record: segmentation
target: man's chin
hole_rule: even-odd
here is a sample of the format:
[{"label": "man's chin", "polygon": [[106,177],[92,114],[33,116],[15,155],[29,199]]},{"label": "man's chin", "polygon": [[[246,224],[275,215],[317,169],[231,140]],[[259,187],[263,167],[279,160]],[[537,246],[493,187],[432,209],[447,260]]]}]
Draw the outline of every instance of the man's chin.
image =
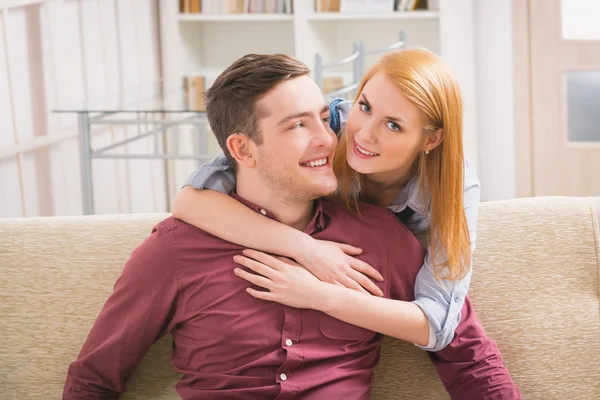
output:
[{"label": "man's chin", "polygon": [[318,186],[317,184],[317,188],[316,192],[318,193],[318,197],[326,197],[331,195],[337,190],[338,184],[337,180],[333,180],[335,181],[327,182],[320,182]]}]

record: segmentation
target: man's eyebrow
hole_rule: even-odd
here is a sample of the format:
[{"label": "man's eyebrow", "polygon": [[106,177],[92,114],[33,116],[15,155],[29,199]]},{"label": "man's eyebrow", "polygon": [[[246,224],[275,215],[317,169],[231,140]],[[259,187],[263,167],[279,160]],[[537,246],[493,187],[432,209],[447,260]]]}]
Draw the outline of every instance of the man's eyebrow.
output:
[{"label": "man's eyebrow", "polygon": [[[280,125],[284,124],[289,121],[294,119],[313,116],[315,114],[311,111],[306,111],[302,112],[296,113],[283,117],[276,125]],[[328,105],[324,105],[320,111],[320,114],[322,114],[330,110]]]},{"label": "man's eyebrow", "polygon": [[[401,117],[385,116],[385,119],[392,120],[390,121],[400,122],[406,124],[408,123],[402,118]],[[364,102],[370,107],[368,108],[372,108],[372,107],[368,100],[367,96],[363,93],[361,93],[361,97]]]}]

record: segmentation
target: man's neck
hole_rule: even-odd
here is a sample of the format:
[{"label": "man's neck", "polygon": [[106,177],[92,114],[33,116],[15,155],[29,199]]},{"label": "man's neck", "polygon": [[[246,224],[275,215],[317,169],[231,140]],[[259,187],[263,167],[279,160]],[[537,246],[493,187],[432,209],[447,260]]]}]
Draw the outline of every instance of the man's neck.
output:
[{"label": "man's neck", "polygon": [[314,201],[303,202],[297,201],[290,201],[286,199],[280,194],[275,192],[261,181],[257,179],[246,179],[237,174],[236,192],[241,197],[272,213],[279,222],[299,230],[304,231],[314,216]]}]

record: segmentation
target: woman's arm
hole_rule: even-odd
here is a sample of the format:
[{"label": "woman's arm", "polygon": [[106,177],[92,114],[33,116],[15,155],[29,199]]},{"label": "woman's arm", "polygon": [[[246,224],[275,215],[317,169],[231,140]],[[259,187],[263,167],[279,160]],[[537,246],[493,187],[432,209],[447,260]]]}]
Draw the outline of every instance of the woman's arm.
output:
[{"label": "woman's arm", "polygon": [[427,346],[429,342],[429,331],[430,327],[429,320],[420,307],[411,302],[389,299],[381,297],[370,296],[341,287],[319,282],[327,287],[320,290],[321,296],[318,297],[318,303],[316,309],[345,322],[386,335],[414,343],[420,346]]},{"label": "woman's arm", "polygon": [[176,195],[172,212],[173,216],[225,240],[239,245],[293,258],[304,265],[321,280],[361,291],[367,291],[380,296],[384,294],[365,274],[380,280],[384,280],[377,271],[367,264],[349,255],[360,254],[361,250],[348,245],[315,240],[310,236],[300,231],[265,217],[257,213],[228,195],[212,190],[197,190],[189,186],[184,188]]},{"label": "woman's arm", "polygon": [[236,275],[258,286],[268,289],[269,291],[259,291],[248,287],[247,291],[253,296],[264,300],[277,302],[291,307],[315,309],[347,323],[423,346],[427,345],[429,338],[429,321],[419,307],[413,303],[366,295],[349,289],[320,281],[303,267],[286,259],[273,257],[263,253],[251,250],[244,250],[244,256],[235,256],[233,261],[250,269],[260,275],[252,274],[240,268],[234,270]]},{"label": "woman's arm", "polygon": [[[266,252],[295,258],[314,241],[309,235],[263,216],[230,196],[217,191],[209,190],[200,190],[187,186],[180,190],[177,194],[173,203],[172,215],[177,218],[206,231],[224,240],[238,244],[245,247],[256,248]],[[292,242],[295,246],[289,246]]]},{"label": "woman's arm", "polygon": [[[438,351],[444,348],[452,341],[456,329],[461,319],[461,311],[470,285],[471,271],[462,279],[454,281],[436,279],[430,253],[427,253],[423,266],[418,273],[415,284],[415,302],[427,316],[431,324],[432,342],[422,348],[429,351]],[[467,222],[469,229],[472,255],[476,245],[476,234],[478,207],[480,200],[480,184],[475,170],[469,160],[465,157],[465,182],[464,205]]]}]

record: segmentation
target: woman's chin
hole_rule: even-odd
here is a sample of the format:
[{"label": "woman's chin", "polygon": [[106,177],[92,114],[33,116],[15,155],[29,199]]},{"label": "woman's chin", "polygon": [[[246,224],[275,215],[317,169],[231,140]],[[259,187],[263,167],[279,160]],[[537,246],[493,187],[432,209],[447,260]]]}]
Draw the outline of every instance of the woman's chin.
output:
[{"label": "woman's chin", "polygon": [[355,171],[361,174],[369,174],[374,172],[372,162],[367,161],[361,159],[353,154],[347,157],[347,162],[350,167]]}]

